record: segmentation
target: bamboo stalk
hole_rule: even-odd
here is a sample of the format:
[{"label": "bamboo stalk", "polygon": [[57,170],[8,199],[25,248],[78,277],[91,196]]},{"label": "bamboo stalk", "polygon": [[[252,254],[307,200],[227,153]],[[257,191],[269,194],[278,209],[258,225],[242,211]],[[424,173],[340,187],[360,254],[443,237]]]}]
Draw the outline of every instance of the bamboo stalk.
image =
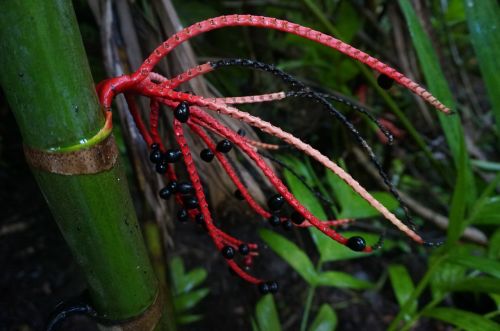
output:
[{"label": "bamboo stalk", "polygon": [[[71,2],[66,0],[7,0],[2,2],[0,14],[0,56],[2,63],[0,67],[0,81],[21,131],[25,146],[44,152],[70,146],[75,151],[94,146],[84,145],[103,127],[104,121],[95,93],[92,79],[83,47]],[[71,250],[87,279],[94,307],[100,316],[111,321],[136,318],[149,308],[159,293],[159,286],[148,258],[124,175],[118,161],[110,169],[90,174],[62,175],[32,167],[32,171]],[[174,328],[164,312],[155,323],[157,330],[165,330]]]}]

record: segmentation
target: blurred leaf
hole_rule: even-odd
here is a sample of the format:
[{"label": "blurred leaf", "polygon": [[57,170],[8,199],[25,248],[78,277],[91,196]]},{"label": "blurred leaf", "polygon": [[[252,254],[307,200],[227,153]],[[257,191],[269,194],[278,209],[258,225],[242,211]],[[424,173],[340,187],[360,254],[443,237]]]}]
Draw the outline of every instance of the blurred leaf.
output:
[{"label": "blurred leaf", "polygon": [[469,312],[461,310],[450,308],[438,307],[423,312],[423,315],[429,317],[433,318],[438,319],[451,324],[468,331],[496,331],[500,330],[500,325],[479,315]]},{"label": "blurred leaf", "polygon": [[[393,264],[395,265],[390,265],[388,270],[391,283],[397,300],[400,307],[402,307],[407,301],[411,295],[415,288],[412,280],[405,266],[397,264]],[[415,301],[413,305],[405,312],[409,315],[415,314],[417,307],[417,302]]]},{"label": "blurred leaf", "polygon": [[465,11],[464,7],[463,0],[450,0],[448,3],[448,7],[445,14],[445,18],[448,22],[453,24],[456,23],[465,21]]},{"label": "blurred leaf", "polygon": [[202,319],[203,319],[203,315],[197,314],[182,314],[176,318],[177,323],[182,325],[186,324],[190,324],[198,321]]},{"label": "blurred leaf", "polygon": [[465,205],[466,193],[466,180],[465,165],[466,161],[465,156],[465,149],[462,147],[460,153],[462,162],[458,169],[457,178],[452,198],[450,210],[449,223],[447,233],[446,247],[451,248],[460,237],[466,225],[465,219],[465,211],[466,203]]},{"label": "blurred leaf", "polygon": [[475,277],[471,278],[466,278],[452,284],[444,284],[443,288],[449,291],[479,292],[494,294],[500,294],[500,281],[497,279],[486,277]]},{"label": "blurred leaf", "polygon": [[258,328],[256,320],[253,318],[251,318],[251,323],[252,331],[259,331],[259,328]]},{"label": "blurred leaf", "polygon": [[488,255],[491,259],[495,259],[496,260],[500,259],[500,229],[499,229],[494,232],[495,233],[491,236],[490,241]]},{"label": "blurred leaf", "polygon": [[309,328],[309,331],[332,331],[336,329],[337,323],[337,317],[335,311],[327,304],[323,304],[320,308],[313,322]]},{"label": "blurred leaf", "polygon": [[182,259],[179,257],[174,257],[170,262],[170,271],[172,279],[175,294],[176,293],[177,293],[179,286],[180,283],[185,271],[184,269],[184,265]]},{"label": "blurred leaf", "polygon": [[319,286],[329,286],[339,288],[364,289],[373,288],[373,284],[367,281],[356,278],[347,273],[332,271],[327,271],[319,274],[317,278],[316,285]]},{"label": "blurred leaf", "polygon": [[178,283],[177,288],[178,293],[184,293],[189,291],[195,287],[199,285],[205,280],[207,276],[207,272],[203,269],[201,268],[197,268],[192,270],[188,273],[184,275],[180,279]]},{"label": "blurred leaf", "polygon": [[[337,18],[335,26],[338,32],[338,35],[342,36],[344,42],[351,43],[353,39],[357,33],[361,28],[363,23],[362,18],[363,16],[358,13],[357,11],[349,1],[342,1],[339,6],[337,14],[335,15]],[[320,13],[324,16],[324,12]],[[306,2],[312,2],[307,0]]]},{"label": "blurred leaf", "polygon": [[174,306],[176,312],[183,312],[188,310],[192,308],[205,297],[209,294],[209,289],[204,288],[186,293],[181,294],[174,297]]},{"label": "blurred leaf", "polygon": [[[331,172],[327,172],[326,178],[334,193],[335,199],[339,202],[341,210],[338,216],[340,218],[365,218],[378,216],[381,214],[354,191],[340,178]],[[372,196],[380,202],[390,210],[394,210],[397,208],[398,204],[397,200],[391,195],[385,192],[371,192]]]},{"label": "blurred leaf", "polygon": [[495,225],[500,225],[500,196],[495,196],[489,198],[474,211],[474,214],[470,221],[474,224],[479,225],[484,225],[488,224]]},{"label": "blurred leaf", "polygon": [[494,276],[500,279],[500,262],[488,258],[475,256],[466,255],[459,254],[461,255],[455,254],[457,255],[451,255],[448,260],[452,263],[458,264],[472,269],[476,269]]},{"label": "blurred leaf", "polygon": [[271,294],[267,294],[261,298],[258,302],[256,306],[256,318],[258,325],[258,329],[261,331],[280,331],[281,327],[278,314],[276,308],[273,296]]},{"label": "blurred leaf", "polygon": [[498,46],[500,43],[500,8],[498,0],[464,0],[470,34],[470,40],[473,46],[478,59],[479,65],[491,103],[497,126],[497,133],[500,133],[500,93],[497,92],[500,85],[500,50]]},{"label": "blurred leaf", "polygon": [[[451,109],[456,110],[456,104],[440,65],[438,58],[431,42],[423,28],[414,11],[410,1],[404,0],[399,0],[399,4],[404,15],[409,29],[413,44],[418,56],[420,65],[424,74],[430,92],[437,98]],[[448,116],[438,111],[437,110],[439,119],[455,162],[455,168],[459,169],[463,167],[462,171],[465,177],[465,184],[467,188],[465,200],[469,206],[474,202],[476,194],[475,184],[468,157],[468,155],[464,152],[465,146],[463,129],[458,115]],[[461,160],[465,158],[465,163]]]},{"label": "blurred leaf", "polygon": [[[445,261],[436,266],[437,270],[433,275],[431,279],[431,285],[433,297],[434,298],[440,297],[446,293],[448,288],[459,282],[466,277],[466,268],[460,265],[455,264]],[[431,260],[437,260],[440,256],[438,253],[432,256]]]},{"label": "blurred leaf", "polygon": [[313,265],[308,256],[297,246],[292,242],[282,236],[265,229],[260,229],[259,233],[261,237],[271,249],[275,252],[284,260],[306,281],[311,285],[314,285],[317,277],[317,274]]}]

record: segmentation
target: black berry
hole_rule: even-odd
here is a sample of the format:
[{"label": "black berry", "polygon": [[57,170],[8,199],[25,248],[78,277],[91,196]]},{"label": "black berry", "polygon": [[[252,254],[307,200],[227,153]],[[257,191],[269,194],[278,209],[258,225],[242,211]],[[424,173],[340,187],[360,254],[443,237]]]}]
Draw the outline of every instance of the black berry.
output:
[{"label": "black berry", "polygon": [[239,244],[238,250],[241,255],[247,255],[250,251],[249,246],[245,244],[241,244],[240,246]]},{"label": "black berry", "polygon": [[361,237],[357,236],[352,236],[354,237],[349,238],[346,244],[347,247],[354,251],[358,251],[356,252],[362,251],[365,249],[366,245],[366,241]]},{"label": "black berry", "polygon": [[158,149],[159,149],[159,144],[155,143],[152,143],[150,146],[151,150]]},{"label": "black berry", "polygon": [[162,160],[162,155],[161,151],[157,148],[151,150],[149,158],[151,162],[156,163],[157,163]]},{"label": "black berry", "polygon": [[175,107],[174,114],[175,118],[182,123],[183,123],[187,122],[190,113],[189,106],[187,102],[183,101],[184,102],[180,102],[176,108]]},{"label": "black berry", "polygon": [[235,253],[235,251],[233,247],[229,246],[224,246],[221,251],[222,255],[227,259],[232,259],[234,257]]},{"label": "black berry", "polygon": [[394,82],[394,80],[386,75],[384,74],[382,74],[378,76],[377,81],[378,85],[382,88],[387,90],[387,89],[391,88]]},{"label": "black berry", "polygon": [[293,223],[289,220],[288,219],[286,220],[281,223],[283,228],[283,229],[288,231],[292,229],[293,227]]},{"label": "black berry", "polygon": [[179,182],[177,186],[177,192],[181,194],[190,194],[194,192],[194,189],[192,184],[188,182]]},{"label": "black berry", "polygon": [[267,283],[263,282],[258,285],[259,292],[262,294],[266,294],[269,293],[269,287]]},{"label": "black berry", "polygon": [[177,213],[177,217],[178,221],[182,222],[186,222],[188,219],[188,214],[186,210],[187,209],[180,209]]},{"label": "black berry", "polygon": [[275,281],[271,281],[266,284],[268,284],[269,292],[272,293],[277,293],[279,289],[279,286],[277,282]]},{"label": "black berry", "polygon": [[214,157],[214,153],[209,149],[204,149],[200,152],[200,156],[202,160],[206,162],[210,162],[212,161]]},{"label": "black berry", "polygon": [[280,210],[283,205],[285,201],[285,199],[279,194],[277,194],[268,199],[268,206],[271,210],[275,211]]},{"label": "black berry", "polygon": [[172,194],[172,191],[167,187],[165,187],[159,191],[159,195],[162,199],[167,200],[169,199]]},{"label": "black berry", "polygon": [[241,191],[238,188],[234,193],[234,195],[237,199],[242,201],[243,199],[244,201],[244,196],[243,196]]},{"label": "black berry", "polygon": [[295,211],[293,213],[292,211],[291,218],[292,222],[298,225],[302,224],[304,222],[305,218],[299,212]]},{"label": "black berry", "polygon": [[156,171],[160,174],[165,174],[167,170],[168,165],[167,164],[167,163],[162,160],[163,161],[159,161],[161,162],[156,163]]},{"label": "black berry", "polygon": [[268,220],[268,221],[270,224],[270,225],[275,227],[276,226],[280,225],[281,223],[279,216],[275,215],[271,215]]},{"label": "black berry", "polygon": [[245,130],[241,129],[240,128],[237,132],[238,135],[244,137],[246,134]]},{"label": "black berry", "polygon": [[167,189],[168,187],[172,193],[178,192],[177,191],[178,184],[177,181],[172,181],[170,182],[166,185]]},{"label": "black berry", "polygon": [[193,196],[189,196],[184,199],[184,205],[188,210],[198,208],[199,206],[198,200]]},{"label": "black berry", "polygon": [[169,149],[165,152],[164,157],[165,161],[168,163],[174,163],[180,160],[182,156],[182,152],[178,149]]},{"label": "black berry", "polygon": [[225,139],[217,143],[216,148],[216,150],[222,153],[227,153],[232,149],[233,145],[229,140]]}]

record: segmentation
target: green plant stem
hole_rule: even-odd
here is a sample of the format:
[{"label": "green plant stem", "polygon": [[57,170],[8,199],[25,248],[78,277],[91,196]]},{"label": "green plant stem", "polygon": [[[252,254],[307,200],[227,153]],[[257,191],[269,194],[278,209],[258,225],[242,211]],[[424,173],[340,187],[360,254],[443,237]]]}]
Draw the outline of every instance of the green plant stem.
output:
[{"label": "green plant stem", "polygon": [[414,301],[417,300],[423,291],[427,286],[433,275],[438,269],[442,262],[444,262],[447,257],[447,254],[443,254],[436,258],[436,259],[429,268],[426,273],[422,278],[417,286],[408,298],[393,321],[392,321],[387,330],[388,331],[392,331],[399,330],[398,325],[405,315],[407,316],[411,316],[410,311]]},{"label": "green plant stem", "polygon": [[435,298],[421,310],[420,311],[415,313],[409,320],[405,322],[405,324],[401,329],[401,331],[408,331],[414,324],[422,315],[425,311],[433,308],[442,301],[443,297],[439,296],[440,297]]},{"label": "green plant stem", "polygon": [[[2,61],[0,68],[0,82],[19,126],[25,145],[31,148],[50,151],[76,145],[75,150],[91,146],[87,144],[103,126],[104,120],[97,98],[71,2],[66,0],[4,0],[0,12],[0,57]],[[111,169],[90,174],[61,175],[34,168],[32,170],[63,235],[76,260],[87,279],[93,305],[100,316],[112,324],[141,315],[153,302],[159,293],[159,286],[148,258],[124,175],[119,160]],[[164,313],[155,330],[175,329]]]},{"label": "green plant stem", "polygon": [[307,292],[306,300],[304,308],[304,313],[302,318],[300,327],[300,331],[306,331],[308,321],[312,304],[314,298],[316,287],[317,286],[311,286],[311,284]]}]

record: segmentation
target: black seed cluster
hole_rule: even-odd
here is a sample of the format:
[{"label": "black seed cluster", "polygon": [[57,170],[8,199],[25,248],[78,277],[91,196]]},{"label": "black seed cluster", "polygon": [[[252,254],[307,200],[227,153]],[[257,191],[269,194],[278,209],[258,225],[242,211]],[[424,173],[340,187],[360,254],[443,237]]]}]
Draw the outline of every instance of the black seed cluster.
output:
[{"label": "black seed cluster", "polygon": [[275,281],[272,281],[268,282],[263,282],[258,285],[259,292],[262,294],[274,293],[278,292],[279,288],[278,283]]}]

